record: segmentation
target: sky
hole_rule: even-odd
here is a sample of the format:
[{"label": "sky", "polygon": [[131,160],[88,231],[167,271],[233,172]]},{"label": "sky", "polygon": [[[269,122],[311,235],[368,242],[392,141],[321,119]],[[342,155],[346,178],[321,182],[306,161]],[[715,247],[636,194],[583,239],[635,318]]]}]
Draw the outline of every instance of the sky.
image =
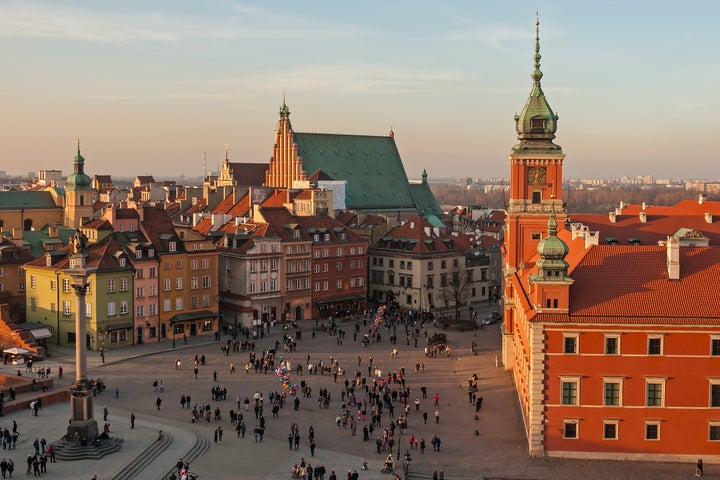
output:
[{"label": "sky", "polygon": [[652,175],[658,178],[718,178],[718,150],[712,142],[720,129],[720,54],[720,2],[651,0],[495,0],[441,1],[401,0],[325,1],[137,0],[111,1],[0,0],[0,169],[16,175],[48,168],[70,173],[79,138],[87,173],[118,176],[154,175],[157,179],[204,175],[205,170],[217,171],[225,156],[226,142],[232,162],[267,162],[272,154],[278,111],[285,95],[294,131],[386,135],[392,129],[409,178],[417,178],[425,168],[431,178],[509,176],[508,154],[516,141],[513,116],[521,110],[531,89],[536,10],[540,19],[542,85],[548,101],[559,117],[556,143],[564,147],[566,177],[610,177]]}]

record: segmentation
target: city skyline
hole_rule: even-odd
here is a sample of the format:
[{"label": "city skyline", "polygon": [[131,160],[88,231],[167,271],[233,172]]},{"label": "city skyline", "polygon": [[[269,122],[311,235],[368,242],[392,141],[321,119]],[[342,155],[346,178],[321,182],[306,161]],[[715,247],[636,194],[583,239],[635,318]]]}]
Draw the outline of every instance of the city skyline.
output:
[{"label": "city skyline", "polygon": [[716,122],[703,107],[719,100],[711,81],[720,69],[712,50],[719,37],[712,23],[720,7],[712,2],[606,2],[601,5],[559,1],[366,3],[351,10],[344,4],[326,2],[274,4],[275,10],[260,2],[125,2],[121,5],[91,2],[1,1],[0,44],[6,60],[3,87],[4,138],[0,145],[0,168],[14,175],[43,168],[69,171],[78,136],[89,172],[128,176],[140,174],[197,176],[219,169],[227,141],[232,162],[266,162],[271,155],[277,112],[285,94],[295,131],[385,135],[392,129],[409,177],[416,178],[425,168],[431,176],[506,177],[510,148],[517,140],[512,116],[520,111],[530,91],[536,7],[540,9],[540,38],[543,87],[551,107],[559,114],[557,143],[564,148],[567,177],[593,177],[651,175],[668,178],[716,178],[712,159],[702,149]]}]

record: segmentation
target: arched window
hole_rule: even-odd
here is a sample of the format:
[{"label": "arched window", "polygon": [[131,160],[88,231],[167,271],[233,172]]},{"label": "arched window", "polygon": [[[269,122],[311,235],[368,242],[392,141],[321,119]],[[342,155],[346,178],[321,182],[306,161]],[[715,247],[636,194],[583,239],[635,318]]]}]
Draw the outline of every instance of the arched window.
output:
[{"label": "arched window", "polygon": [[84,205],[84,195],[81,194],[80,197],[79,205],[82,206]]}]

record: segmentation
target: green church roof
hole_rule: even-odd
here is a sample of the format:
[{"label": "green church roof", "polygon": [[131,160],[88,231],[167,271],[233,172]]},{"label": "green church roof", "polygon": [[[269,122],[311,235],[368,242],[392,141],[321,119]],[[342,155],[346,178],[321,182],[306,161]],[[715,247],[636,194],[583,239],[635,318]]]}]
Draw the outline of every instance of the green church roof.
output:
[{"label": "green church roof", "polygon": [[[443,212],[440,206],[425,180],[421,184],[409,184],[410,191],[418,210],[419,215],[423,217],[431,216],[439,217],[443,216]],[[424,177],[426,180],[426,175]]]},{"label": "green church roof", "polygon": [[0,192],[0,210],[40,209],[58,208],[54,201],[50,192],[46,191],[8,191],[4,192]]},{"label": "green church roof", "polygon": [[320,170],[334,179],[347,181],[347,208],[361,210],[393,210],[404,209],[413,210],[416,206],[398,150],[393,137],[334,134],[302,133],[294,133],[294,139],[298,149],[298,155],[302,158],[303,168],[308,175]]}]

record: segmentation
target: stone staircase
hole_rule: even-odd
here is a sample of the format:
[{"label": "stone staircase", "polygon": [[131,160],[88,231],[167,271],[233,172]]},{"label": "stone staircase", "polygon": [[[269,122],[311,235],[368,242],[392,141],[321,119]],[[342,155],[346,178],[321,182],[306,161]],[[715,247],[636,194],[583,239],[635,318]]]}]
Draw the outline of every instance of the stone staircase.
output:
[{"label": "stone staircase", "polygon": [[[209,438],[201,433],[195,432],[195,443],[188,453],[182,457],[188,464],[192,466],[192,462],[206,453],[210,449],[211,443]],[[177,472],[175,465],[169,471],[168,469],[162,479],[164,480],[170,478],[171,475]],[[121,480],[116,477],[112,480]]]},{"label": "stone staircase", "polygon": [[167,432],[163,432],[163,437],[152,444],[131,461],[125,468],[112,478],[112,480],[131,480],[139,476],[145,468],[155,460],[164,451],[172,444],[173,438]]},{"label": "stone staircase", "polygon": [[56,453],[57,460],[70,461],[94,459],[99,459],[109,454],[116,452],[120,450],[123,439],[119,438],[111,437],[109,439],[100,441],[98,446],[90,445],[77,445],[73,442],[69,442],[64,439],[61,439],[53,443]]}]

